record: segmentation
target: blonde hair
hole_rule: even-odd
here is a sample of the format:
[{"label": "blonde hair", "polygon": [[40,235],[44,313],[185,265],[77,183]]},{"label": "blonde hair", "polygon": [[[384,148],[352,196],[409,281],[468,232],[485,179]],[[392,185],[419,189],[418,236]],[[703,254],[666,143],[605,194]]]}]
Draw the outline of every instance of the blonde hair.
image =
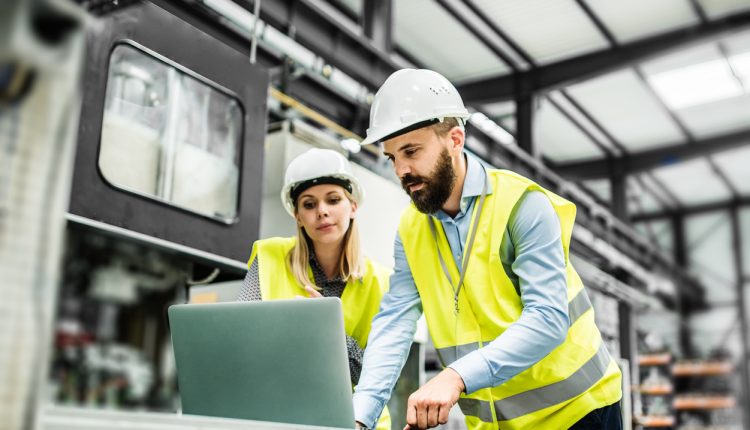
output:
[{"label": "blonde hair", "polygon": [[[343,238],[343,248],[339,260],[339,274],[344,282],[348,282],[350,279],[361,280],[364,274],[364,259],[361,251],[358,225],[355,218],[351,220],[349,227]],[[310,253],[309,241],[311,240],[302,226],[297,224],[297,242],[289,253],[288,259],[288,263],[294,276],[301,286],[305,287],[309,286],[317,290],[321,290],[310,279],[308,273]],[[350,202],[354,202],[353,197],[348,191],[344,190],[344,193]],[[295,215],[298,210],[295,203]]]}]

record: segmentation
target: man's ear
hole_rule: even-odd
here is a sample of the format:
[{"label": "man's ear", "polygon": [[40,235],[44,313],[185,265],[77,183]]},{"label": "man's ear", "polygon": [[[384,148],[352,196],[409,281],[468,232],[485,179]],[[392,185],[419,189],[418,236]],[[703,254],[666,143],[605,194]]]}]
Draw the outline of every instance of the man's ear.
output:
[{"label": "man's ear", "polygon": [[465,134],[464,130],[460,127],[457,126],[452,128],[449,132],[449,136],[451,140],[452,144],[451,148],[454,152],[459,153],[463,151],[465,140]]}]

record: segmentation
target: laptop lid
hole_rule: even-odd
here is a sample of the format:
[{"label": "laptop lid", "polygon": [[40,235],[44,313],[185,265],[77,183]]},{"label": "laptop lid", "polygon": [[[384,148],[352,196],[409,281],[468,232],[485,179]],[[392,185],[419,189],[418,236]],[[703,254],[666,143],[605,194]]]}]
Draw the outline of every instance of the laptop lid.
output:
[{"label": "laptop lid", "polygon": [[189,414],[346,428],[354,427],[352,396],[341,304],[338,298],[305,299],[205,304],[173,305],[168,311],[183,412]]}]

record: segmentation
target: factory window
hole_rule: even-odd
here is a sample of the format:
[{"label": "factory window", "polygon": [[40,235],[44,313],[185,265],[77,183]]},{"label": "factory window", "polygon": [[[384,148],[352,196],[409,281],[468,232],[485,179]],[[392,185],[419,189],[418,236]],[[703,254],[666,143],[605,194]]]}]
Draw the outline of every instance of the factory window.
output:
[{"label": "factory window", "polygon": [[110,58],[98,164],[104,178],[115,187],[152,198],[227,223],[235,222],[237,215],[241,144],[243,136],[243,111],[239,100],[227,91],[175,64],[131,43],[120,43],[114,48]]}]

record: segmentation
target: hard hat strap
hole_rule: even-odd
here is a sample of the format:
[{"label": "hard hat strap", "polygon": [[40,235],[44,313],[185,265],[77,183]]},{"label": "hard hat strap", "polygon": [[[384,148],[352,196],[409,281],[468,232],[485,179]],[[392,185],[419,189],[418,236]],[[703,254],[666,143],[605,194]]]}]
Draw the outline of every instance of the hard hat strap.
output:
[{"label": "hard hat strap", "polygon": [[290,196],[292,201],[295,206],[298,198],[304,191],[316,185],[327,184],[339,185],[345,189],[350,193],[352,193],[352,185],[350,181],[336,177],[330,176],[326,176],[324,177],[320,177],[300,182],[290,189]]},{"label": "hard hat strap", "polygon": [[439,123],[442,120],[438,118],[434,118],[429,120],[421,121],[416,123],[399,130],[384,137],[379,141],[385,141],[399,136],[415,130],[419,129]]}]

